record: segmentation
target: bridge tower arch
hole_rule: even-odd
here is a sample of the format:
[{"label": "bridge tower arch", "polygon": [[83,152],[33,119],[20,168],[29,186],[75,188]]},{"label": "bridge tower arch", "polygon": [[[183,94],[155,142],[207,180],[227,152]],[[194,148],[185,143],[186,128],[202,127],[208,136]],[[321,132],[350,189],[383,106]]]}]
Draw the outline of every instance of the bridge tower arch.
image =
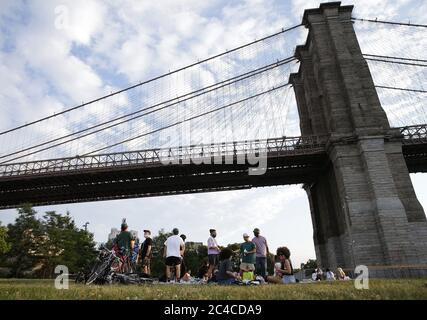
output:
[{"label": "bridge tower arch", "polygon": [[427,264],[427,223],[424,211],[416,196],[403,155],[399,129],[391,129],[385,112],[381,106],[367,63],[363,57],[351,20],[353,6],[341,6],[340,2],[321,3],[319,8],[304,10],[303,23],[309,30],[305,45],[296,47],[296,55],[300,61],[299,73],[290,74],[290,81],[293,85],[297,102],[302,135],[326,135],[329,163],[314,183],[304,185],[309,199],[313,225],[316,256],[322,266],[332,268],[340,267],[352,268],[361,264],[374,267],[369,271],[382,276],[388,276],[387,272],[392,272],[394,266]]}]

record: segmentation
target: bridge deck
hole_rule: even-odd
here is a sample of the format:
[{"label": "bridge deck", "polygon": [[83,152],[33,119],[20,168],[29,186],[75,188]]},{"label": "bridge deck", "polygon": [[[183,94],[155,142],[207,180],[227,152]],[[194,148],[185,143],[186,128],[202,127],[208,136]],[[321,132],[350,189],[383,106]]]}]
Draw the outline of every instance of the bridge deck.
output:
[{"label": "bridge deck", "polygon": [[[305,137],[285,137],[273,139],[192,146],[176,148],[157,149],[37,161],[0,165],[0,209],[16,207],[25,202],[40,205],[128,198],[243,189],[257,187],[314,182],[316,178],[329,163],[325,149],[326,137],[309,136]],[[401,127],[403,152],[410,172],[427,172],[427,149],[426,126]],[[257,156],[266,156],[266,173],[261,175],[249,175],[248,168],[258,168]],[[250,155],[255,156],[252,161],[248,160]]]}]

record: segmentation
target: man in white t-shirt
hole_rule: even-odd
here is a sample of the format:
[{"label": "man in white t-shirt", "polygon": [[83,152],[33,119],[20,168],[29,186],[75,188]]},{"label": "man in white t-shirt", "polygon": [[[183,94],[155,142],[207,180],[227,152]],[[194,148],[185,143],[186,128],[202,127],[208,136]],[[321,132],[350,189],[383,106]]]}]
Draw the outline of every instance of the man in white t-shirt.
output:
[{"label": "man in white t-shirt", "polygon": [[174,234],[165,241],[164,256],[166,259],[166,274],[167,280],[170,280],[171,272],[171,267],[175,266],[175,271],[176,281],[179,282],[180,280],[180,266],[182,261],[181,258],[185,250],[185,245],[183,239],[179,235],[179,230],[175,227],[172,232]]}]

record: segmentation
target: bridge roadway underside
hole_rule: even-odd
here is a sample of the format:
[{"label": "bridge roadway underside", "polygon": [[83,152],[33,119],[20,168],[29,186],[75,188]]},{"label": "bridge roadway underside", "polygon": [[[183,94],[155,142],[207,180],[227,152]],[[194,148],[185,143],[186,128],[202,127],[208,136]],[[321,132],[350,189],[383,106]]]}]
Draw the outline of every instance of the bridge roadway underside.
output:
[{"label": "bridge roadway underside", "polygon": [[[118,199],[172,195],[192,193],[247,189],[251,188],[292,184],[307,183],[316,181],[318,174],[330,164],[326,152],[316,152],[312,153],[282,156],[275,154],[268,154],[267,161],[267,172],[262,175],[248,175],[248,164],[186,164],[174,165],[152,164],[148,166],[138,165],[125,165],[86,169],[61,171],[42,174],[32,174],[0,177],[0,209],[14,208],[26,203],[34,205],[46,205]],[[409,172],[427,172],[427,143],[403,145],[403,151]]]},{"label": "bridge roadway underside", "polygon": [[419,142],[420,143],[409,144],[403,145],[403,153],[405,158],[406,164],[410,173],[423,173],[427,172],[427,143]]},{"label": "bridge roadway underside", "polygon": [[246,189],[257,187],[304,183],[315,180],[320,171],[328,164],[327,155],[323,151],[311,154],[289,155],[283,156],[267,155],[267,169],[264,175],[248,175],[248,164],[185,164],[173,165],[153,164],[149,166],[133,165],[127,165],[102,168],[62,171],[43,174],[22,175],[6,177],[0,177],[0,209],[17,207],[25,202],[34,205],[42,205],[144,197],[231,190]]}]

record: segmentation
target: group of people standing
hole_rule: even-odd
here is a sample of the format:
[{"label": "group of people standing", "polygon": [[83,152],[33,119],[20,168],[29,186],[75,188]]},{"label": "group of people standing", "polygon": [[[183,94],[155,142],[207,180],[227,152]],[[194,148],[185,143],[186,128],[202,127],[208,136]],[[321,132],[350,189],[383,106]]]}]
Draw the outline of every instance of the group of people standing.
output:
[{"label": "group of people standing", "polygon": [[[239,249],[234,251],[229,248],[220,248],[217,241],[217,232],[214,228],[209,230],[210,235],[207,241],[207,249],[208,257],[207,261],[203,263],[198,273],[198,277],[203,278],[207,281],[215,281],[221,284],[230,284],[242,280],[255,280],[258,276],[264,281],[272,283],[294,283],[295,279],[292,264],[290,258],[290,250],[286,247],[278,248],[276,257],[277,261],[274,265],[274,275],[267,276],[267,260],[270,256],[270,253],[266,238],[260,234],[259,228],[254,228],[252,240],[247,233],[243,233],[243,241],[240,245]],[[178,283],[184,275],[186,277],[185,264],[183,265],[185,250],[185,235],[179,235],[179,230],[175,227],[172,231],[172,235],[168,237],[164,243],[163,258],[164,256],[166,267],[166,281],[171,281],[172,277]],[[151,271],[150,265],[153,252],[153,243],[150,230],[144,230],[144,241],[138,251],[135,246],[135,240],[132,236],[125,221],[121,224],[121,231],[114,241],[117,248],[128,248],[135,258],[137,264],[141,264],[143,273],[150,275]],[[239,267],[239,272],[235,272],[231,259],[237,253],[240,257],[241,261]]]}]

